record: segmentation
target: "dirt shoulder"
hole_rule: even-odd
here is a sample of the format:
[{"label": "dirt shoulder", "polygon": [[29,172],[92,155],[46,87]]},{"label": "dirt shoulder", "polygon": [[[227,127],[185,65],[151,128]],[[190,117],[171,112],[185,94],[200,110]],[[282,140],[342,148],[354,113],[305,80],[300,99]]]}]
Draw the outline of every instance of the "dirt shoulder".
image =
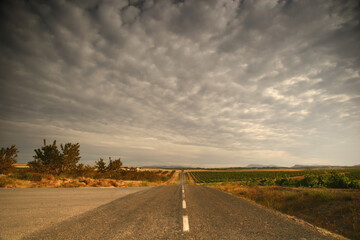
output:
[{"label": "dirt shoulder", "polygon": [[186,173],[186,177],[188,185],[189,184],[196,184],[194,180],[191,175],[192,174]]}]

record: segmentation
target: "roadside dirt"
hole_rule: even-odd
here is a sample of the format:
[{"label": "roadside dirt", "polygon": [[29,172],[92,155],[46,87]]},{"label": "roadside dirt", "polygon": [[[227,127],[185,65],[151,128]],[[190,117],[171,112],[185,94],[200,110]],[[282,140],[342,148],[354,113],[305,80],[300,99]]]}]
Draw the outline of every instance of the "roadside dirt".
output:
[{"label": "roadside dirt", "polygon": [[186,173],[186,177],[188,181],[189,184],[195,184],[195,182],[191,175],[188,173]]}]

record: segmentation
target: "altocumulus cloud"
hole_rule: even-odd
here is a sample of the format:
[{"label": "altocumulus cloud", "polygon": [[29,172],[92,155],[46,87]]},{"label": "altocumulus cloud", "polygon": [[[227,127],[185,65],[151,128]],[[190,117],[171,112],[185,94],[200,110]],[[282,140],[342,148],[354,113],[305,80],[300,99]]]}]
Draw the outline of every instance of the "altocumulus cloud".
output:
[{"label": "altocumulus cloud", "polygon": [[20,151],[19,162],[31,161],[34,148],[40,147],[43,138],[65,142],[80,142],[83,162],[90,163],[102,156],[121,156],[126,165],[142,165],[233,166],[243,166],[251,163],[274,164],[288,166],[296,163],[350,165],[359,164],[360,128],[360,29],[358,1],[299,0],[287,1],[197,1],[140,1],[13,1],[1,1],[0,26],[0,85],[0,142],[2,147],[17,144]]}]

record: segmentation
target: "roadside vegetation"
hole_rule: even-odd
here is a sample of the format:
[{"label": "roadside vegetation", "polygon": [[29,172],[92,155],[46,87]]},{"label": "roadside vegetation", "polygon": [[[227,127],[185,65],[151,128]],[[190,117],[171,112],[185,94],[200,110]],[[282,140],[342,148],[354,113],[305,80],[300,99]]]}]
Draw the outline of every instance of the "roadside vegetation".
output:
[{"label": "roadside vegetation", "polygon": [[343,188],[360,189],[360,169],[352,169],[327,170],[314,170],[292,171],[257,171],[235,172],[208,171],[190,172],[192,178],[195,182],[200,183],[229,182],[237,182],[242,185],[251,186],[273,186],[296,187],[327,188]]},{"label": "roadside vegetation", "polygon": [[86,165],[79,163],[80,159],[80,147],[79,143],[74,144],[70,143],[62,144],[58,147],[55,140],[49,145],[44,139],[44,144],[41,148],[35,149],[34,159],[27,164],[28,168],[20,169],[15,169],[14,165],[17,161],[17,155],[18,151],[15,145],[8,148],[1,148],[0,155],[0,187],[101,187],[115,187],[138,186],[151,186],[169,184],[176,184],[178,176],[177,171],[158,170],[154,171],[148,170],[141,170],[137,168],[129,167],[131,168],[124,167],[120,158],[116,159],[109,158],[108,164],[102,158],[95,162],[95,166]]},{"label": "roadside vegetation", "polygon": [[283,171],[267,172],[263,171],[241,172],[200,172],[187,172],[188,184],[194,184],[203,185],[221,190],[232,194],[236,196],[249,199],[259,204],[273,209],[299,218],[314,225],[331,231],[352,239],[360,239],[360,192],[358,188],[360,169],[344,169],[335,171],[315,170],[297,171],[292,172]]}]

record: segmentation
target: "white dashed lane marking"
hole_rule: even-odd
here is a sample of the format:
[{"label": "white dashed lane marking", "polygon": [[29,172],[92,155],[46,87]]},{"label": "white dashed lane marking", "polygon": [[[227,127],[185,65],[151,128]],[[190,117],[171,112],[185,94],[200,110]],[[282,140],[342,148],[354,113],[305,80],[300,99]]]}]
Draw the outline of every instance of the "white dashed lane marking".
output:
[{"label": "white dashed lane marking", "polygon": [[189,225],[188,216],[183,216],[183,232],[188,232],[189,230]]},{"label": "white dashed lane marking", "polygon": [[[185,209],[186,209],[185,193],[184,186],[184,175],[182,172],[182,179],[181,177],[182,181],[182,208]],[[189,232],[189,222],[188,217],[187,215],[183,215],[183,232]]]}]

